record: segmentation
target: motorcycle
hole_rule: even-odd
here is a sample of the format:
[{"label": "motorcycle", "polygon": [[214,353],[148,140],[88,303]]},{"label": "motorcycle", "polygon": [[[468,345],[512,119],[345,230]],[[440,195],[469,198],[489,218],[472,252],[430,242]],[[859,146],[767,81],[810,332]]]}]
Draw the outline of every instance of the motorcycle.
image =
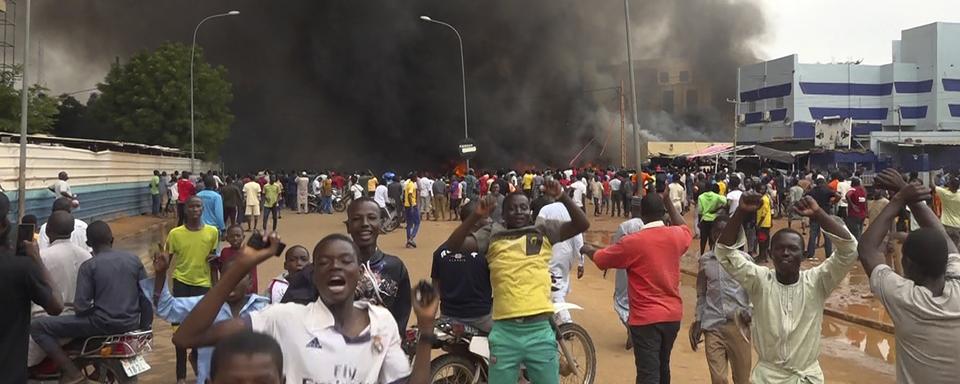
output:
[{"label": "motorcycle", "polygon": [[320,213],[322,205],[322,197],[318,194],[308,194],[308,208],[307,213]]},{"label": "motorcycle", "polygon": [[341,212],[345,211],[350,202],[353,200],[353,195],[349,193],[345,194],[338,189],[333,189],[332,202],[333,209],[337,212]]},{"label": "motorcycle", "polygon": [[400,226],[400,214],[398,210],[398,206],[394,200],[395,199],[388,199],[385,210],[386,214],[383,218],[383,222],[381,226],[381,232],[385,234],[391,232],[396,229]]},{"label": "motorcycle", "polygon": [[[435,322],[434,335],[437,337],[432,349],[440,349],[447,352],[431,361],[431,383],[458,384],[484,384],[488,382],[488,372],[490,360],[488,336],[476,328],[442,317]],[[597,364],[595,347],[587,331],[580,325],[571,322],[557,326],[551,318],[551,324],[554,328],[557,336],[558,352],[560,359],[560,383],[592,384],[596,377]],[[409,358],[413,359],[419,334],[418,328],[412,327],[406,331],[402,346]],[[570,303],[554,303],[554,314],[564,310],[583,310],[580,306]],[[574,354],[574,347],[578,347],[580,353]]]},{"label": "motorcycle", "polygon": [[[82,374],[89,380],[100,383],[137,383],[137,376],[151,369],[143,357],[144,353],[150,351],[153,337],[152,330],[146,330],[113,335],[97,336],[74,340],[64,346],[64,350],[73,363],[80,369]],[[36,366],[29,368],[28,375],[30,382],[36,382],[55,381],[60,379],[60,368],[48,358]]]}]

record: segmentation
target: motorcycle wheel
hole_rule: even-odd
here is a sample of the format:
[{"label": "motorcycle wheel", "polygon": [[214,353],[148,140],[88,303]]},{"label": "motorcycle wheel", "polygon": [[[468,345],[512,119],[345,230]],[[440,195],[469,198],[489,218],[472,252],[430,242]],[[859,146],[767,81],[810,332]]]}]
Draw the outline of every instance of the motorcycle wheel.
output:
[{"label": "motorcycle wheel", "polygon": [[335,211],[338,212],[344,212],[347,206],[347,203],[345,199],[341,199],[333,202],[332,205]]},{"label": "motorcycle wheel", "polygon": [[596,350],[592,339],[584,328],[574,323],[567,323],[559,326],[559,330],[561,337],[561,342],[567,343],[568,348],[573,356],[572,357],[579,371],[580,375],[574,375],[573,370],[565,367],[566,361],[563,353],[558,350],[561,367],[560,383],[581,384],[592,384],[595,380],[597,369],[596,370],[597,363]]},{"label": "motorcycle wheel", "polygon": [[97,382],[107,384],[120,384],[137,383],[138,381],[137,377],[127,377],[127,376],[119,360],[106,360],[96,366],[99,374]]},{"label": "motorcycle wheel", "polygon": [[441,356],[435,359],[431,362],[431,378],[430,382],[434,384],[473,384],[476,373],[476,364],[468,358],[461,355],[448,353]]},{"label": "motorcycle wheel", "polygon": [[384,233],[388,233],[393,231],[400,226],[400,222],[398,216],[393,216],[392,218],[385,220],[381,227]]}]

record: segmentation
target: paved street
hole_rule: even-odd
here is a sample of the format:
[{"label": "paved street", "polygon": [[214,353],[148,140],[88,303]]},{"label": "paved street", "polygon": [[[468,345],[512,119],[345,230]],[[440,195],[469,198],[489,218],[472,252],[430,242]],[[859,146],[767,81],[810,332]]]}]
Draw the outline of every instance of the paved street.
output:
[{"label": "paved street", "polygon": [[[598,351],[599,373],[596,383],[609,384],[634,383],[634,366],[632,353],[623,349],[625,333],[612,308],[613,275],[604,281],[601,273],[588,262],[586,276],[581,280],[573,282],[573,289],[567,301],[583,306],[586,310],[572,313],[574,320],[589,331]],[[894,382],[893,366],[888,362],[867,355],[889,355],[893,345],[887,341],[892,336],[827,317],[824,325],[825,333],[831,335],[824,340],[820,361],[828,383],[862,383],[881,384]],[[417,241],[420,247],[416,249],[403,248],[404,239],[403,228],[380,238],[380,245],[385,252],[396,255],[403,259],[414,282],[422,278],[428,278],[432,252],[454,229],[454,222],[424,221]],[[692,323],[695,300],[694,279],[684,275],[682,291],[684,306],[683,327],[675,345],[671,364],[674,383],[709,383],[709,376],[702,350],[693,353],[686,338],[688,326]],[[334,232],[344,232],[343,214],[325,215],[298,215],[287,211],[280,222],[280,233],[288,245],[301,244],[312,250],[314,244],[325,235]],[[155,324],[154,351],[146,358],[154,368],[140,378],[146,383],[171,383],[174,377],[174,355],[171,341],[171,327],[159,319]],[[259,272],[261,289],[282,270],[282,260],[273,259],[261,265]],[[605,217],[597,219],[591,216],[593,231],[612,231],[620,221]],[[142,243],[155,242],[157,235],[146,234],[134,242]]]}]

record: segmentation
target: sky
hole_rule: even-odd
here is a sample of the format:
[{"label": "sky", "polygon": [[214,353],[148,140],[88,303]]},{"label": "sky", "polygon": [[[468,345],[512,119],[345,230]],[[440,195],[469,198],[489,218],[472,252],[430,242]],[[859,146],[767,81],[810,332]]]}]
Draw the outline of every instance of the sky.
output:
[{"label": "sky", "polygon": [[772,59],[798,53],[800,63],[822,63],[863,59],[865,64],[883,64],[891,62],[891,41],[900,39],[900,31],[938,21],[947,22],[960,22],[960,0],[917,0],[909,1],[887,0],[759,0],[766,12],[768,35],[757,44],[759,56],[765,59]]}]

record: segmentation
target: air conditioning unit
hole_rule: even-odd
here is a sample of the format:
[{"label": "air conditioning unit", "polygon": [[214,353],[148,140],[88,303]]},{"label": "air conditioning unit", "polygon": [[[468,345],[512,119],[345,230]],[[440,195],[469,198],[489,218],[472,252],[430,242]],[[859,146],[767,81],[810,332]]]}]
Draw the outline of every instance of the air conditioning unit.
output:
[{"label": "air conditioning unit", "polygon": [[770,122],[771,120],[771,115],[769,111],[765,111],[762,115],[762,121],[765,122]]},{"label": "air conditioning unit", "polygon": [[745,118],[745,114],[738,114],[736,120],[737,124],[744,124]]}]

